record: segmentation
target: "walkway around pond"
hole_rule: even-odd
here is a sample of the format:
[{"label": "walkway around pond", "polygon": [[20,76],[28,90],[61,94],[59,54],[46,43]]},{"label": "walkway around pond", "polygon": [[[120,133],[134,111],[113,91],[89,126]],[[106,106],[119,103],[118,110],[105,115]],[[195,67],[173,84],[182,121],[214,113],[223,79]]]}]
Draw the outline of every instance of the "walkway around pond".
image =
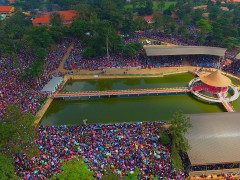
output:
[{"label": "walkway around pond", "polygon": [[190,92],[190,89],[187,87],[177,87],[175,88],[161,88],[143,89],[137,89],[121,90],[117,90],[99,91],[91,91],[73,92],[61,92],[55,93],[51,96],[54,98],[63,98],[80,97],[94,97],[110,96],[115,95],[119,96],[124,95],[141,95],[146,94],[144,95],[155,94],[162,94],[175,93]]},{"label": "walkway around pond", "polygon": [[223,97],[221,93],[217,93],[218,96],[224,106],[228,112],[235,112],[235,110],[230,103],[226,101],[224,97]]},{"label": "walkway around pond", "polygon": [[[230,103],[228,99],[228,101],[223,97],[221,93],[218,92],[217,94],[219,99],[214,99],[210,97],[203,96],[203,95],[193,91],[191,92],[200,98],[204,99],[211,102],[221,102],[225,108],[228,112],[236,112],[232,105]],[[233,97],[231,99],[232,101],[237,99],[239,96],[238,90],[236,89],[239,89],[234,86],[230,85],[230,86],[234,91],[235,92]],[[192,80],[189,85],[190,87],[192,83],[194,81],[200,81],[200,79],[195,79],[197,80]],[[198,71],[194,71],[196,75],[200,77],[200,73]]]}]

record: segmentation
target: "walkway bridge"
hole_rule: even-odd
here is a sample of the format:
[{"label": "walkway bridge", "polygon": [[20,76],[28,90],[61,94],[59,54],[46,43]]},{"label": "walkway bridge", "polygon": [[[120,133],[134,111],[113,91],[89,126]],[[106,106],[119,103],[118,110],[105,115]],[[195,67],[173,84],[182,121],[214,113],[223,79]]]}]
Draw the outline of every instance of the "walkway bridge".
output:
[{"label": "walkway bridge", "polygon": [[222,95],[221,93],[217,93],[217,94],[219,98],[222,102],[222,103],[227,111],[230,112],[236,112],[232,105],[228,102],[226,100]]},{"label": "walkway bridge", "polygon": [[118,96],[129,95],[127,96],[134,95],[151,95],[149,94],[155,95],[166,94],[170,94],[174,93],[175,94],[182,93],[186,93],[192,91],[187,87],[177,87],[173,88],[161,88],[143,89],[135,89],[121,90],[117,90],[99,91],[90,91],[72,92],[58,92],[53,94],[52,97],[55,98],[62,98],[81,97],[89,97],[87,98],[94,97],[113,96]]}]

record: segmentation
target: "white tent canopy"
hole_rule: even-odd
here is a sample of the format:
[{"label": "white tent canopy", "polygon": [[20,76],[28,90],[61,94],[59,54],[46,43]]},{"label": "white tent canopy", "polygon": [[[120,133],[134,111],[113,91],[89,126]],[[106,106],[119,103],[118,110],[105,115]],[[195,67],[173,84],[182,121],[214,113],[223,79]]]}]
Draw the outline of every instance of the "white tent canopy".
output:
[{"label": "white tent canopy", "polygon": [[44,87],[41,91],[45,93],[54,93],[60,85],[62,83],[63,79],[62,77],[53,77]]},{"label": "white tent canopy", "polygon": [[199,165],[216,164],[220,164],[240,162],[240,112],[231,113],[226,112],[222,113],[214,113],[200,114],[196,114],[186,115],[190,118],[194,128],[191,128],[186,136],[189,142],[191,149],[188,154],[190,161],[193,166]]},{"label": "white tent canopy", "polygon": [[223,48],[216,47],[200,46],[172,46],[154,45],[145,45],[144,48],[146,52],[147,56],[153,56],[172,55],[207,55],[224,56],[227,49]]}]

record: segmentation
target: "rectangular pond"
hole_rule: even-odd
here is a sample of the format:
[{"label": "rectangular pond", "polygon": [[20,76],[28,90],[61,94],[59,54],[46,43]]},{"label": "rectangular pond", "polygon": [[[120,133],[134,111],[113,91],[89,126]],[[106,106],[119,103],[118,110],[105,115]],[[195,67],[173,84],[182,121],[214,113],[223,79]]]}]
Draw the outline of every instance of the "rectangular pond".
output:
[{"label": "rectangular pond", "polygon": [[[59,99],[53,101],[49,108],[42,119],[41,124],[44,125],[70,125],[81,124],[83,119],[88,119],[88,123],[103,123],[122,122],[145,121],[151,121],[170,120],[172,115],[175,111],[180,110],[187,114],[196,113],[202,113],[221,112],[225,111],[221,104],[212,104],[201,102],[189,93],[185,95],[158,96],[138,97],[131,97],[119,98],[115,97],[91,100],[79,100],[67,101]],[[74,91],[99,90],[122,89],[154,88],[161,87],[182,87],[187,86],[189,81],[195,77],[191,74],[187,73],[182,74],[168,75],[169,76],[154,78],[109,79],[88,80],[70,81],[65,85],[62,91]],[[234,102],[238,105],[239,102]]]}]

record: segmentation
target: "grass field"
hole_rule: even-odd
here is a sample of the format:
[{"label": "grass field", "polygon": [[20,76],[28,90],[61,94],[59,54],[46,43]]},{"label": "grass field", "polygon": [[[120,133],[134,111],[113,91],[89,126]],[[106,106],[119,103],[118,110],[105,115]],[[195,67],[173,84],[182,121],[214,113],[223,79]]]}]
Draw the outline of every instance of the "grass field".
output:
[{"label": "grass field", "polygon": [[[165,5],[164,10],[168,9],[169,7],[169,6],[177,4],[176,3],[176,1],[173,1],[169,2],[165,2]],[[154,1],[153,4],[153,9],[154,11],[158,10],[158,4],[159,2],[158,1]],[[133,7],[134,6],[130,3],[129,3],[125,5],[125,8],[128,9],[130,8],[131,10]]]}]

